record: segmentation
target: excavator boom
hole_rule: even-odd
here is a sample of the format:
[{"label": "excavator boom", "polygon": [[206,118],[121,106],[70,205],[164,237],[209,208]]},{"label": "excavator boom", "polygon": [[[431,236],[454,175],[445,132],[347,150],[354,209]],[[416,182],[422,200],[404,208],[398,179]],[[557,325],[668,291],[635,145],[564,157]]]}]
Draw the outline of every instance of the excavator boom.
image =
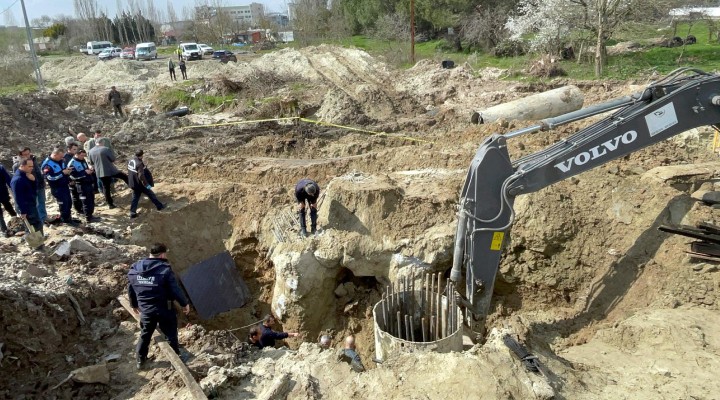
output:
[{"label": "excavator boom", "polygon": [[[462,280],[462,268],[465,268],[466,295],[471,307],[467,322],[474,331],[482,334],[491,302],[494,283],[506,237],[514,220],[513,202],[517,195],[534,192],[553,184],[696,127],[720,124],[720,76],[693,69],[680,69],[648,87],[641,93],[604,104],[542,121],[539,125],[502,135],[493,134],[481,144],[472,161],[460,198],[453,267],[450,278],[457,283]],[[550,129],[559,125],[618,108],[612,115],[543,150],[512,161],[507,150],[506,142],[520,135]]]}]

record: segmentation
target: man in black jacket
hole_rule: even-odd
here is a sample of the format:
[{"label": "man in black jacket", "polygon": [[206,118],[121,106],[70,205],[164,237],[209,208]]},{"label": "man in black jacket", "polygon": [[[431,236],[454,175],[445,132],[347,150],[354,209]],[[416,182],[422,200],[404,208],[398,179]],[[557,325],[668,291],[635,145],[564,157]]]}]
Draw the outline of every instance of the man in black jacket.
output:
[{"label": "man in black jacket", "polygon": [[4,207],[7,212],[13,217],[17,215],[10,201],[10,196],[8,188],[10,188],[11,178],[4,166],[0,165],[0,204],[3,204],[0,208],[0,230],[6,237],[10,237],[11,235],[6,224],[3,216],[2,207]]},{"label": "man in black jacket", "polygon": [[70,177],[78,194],[78,198],[81,205],[80,211],[85,217],[88,224],[99,221],[101,218],[93,216],[95,207],[94,196],[94,189],[93,185],[95,181],[95,177],[93,169],[87,162],[86,157],[87,155],[85,149],[79,149],[71,160],[69,165],[72,169]]},{"label": "man in black jacket", "polygon": [[306,178],[301,180],[296,184],[295,191],[295,197],[298,204],[298,213],[300,224],[300,234],[302,238],[307,237],[305,203],[307,202],[310,208],[311,230],[311,234],[316,234],[317,230],[317,202],[320,195],[320,187],[315,181]]},{"label": "man in black jacket", "polygon": [[137,354],[137,368],[141,369],[146,361],[152,336],[156,327],[165,335],[170,345],[177,355],[181,355],[178,339],[177,326],[177,316],[172,302],[177,301],[185,314],[189,313],[190,307],[184,293],[179,287],[171,267],[167,259],[168,248],[163,243],[155,243],[150,250],[150,257],[133,264],[128,274],[129,285],[128,294],[134,312],[141,314],[140,318],[141,334],[136,350]]},{"label": "man in black jacket", "polygon": [[122,104],[122,99],[120,93],[117,91],[115,86],[112,86],[110,91],[108,94],[108,102],[112,105],[113,109],[113,114],[117,117],[118,113],[120,117],[123,117]]},{"label": "man in black jacket", "polygon": [[260,346],[261,348],[268,347],[275,347],[275,340],[281,340],[290,337],[298,337],[300,333],[292,332],[279,332],[272,330],[272,326],[273,326],[275,322],[275,318],[270,313],[264,317],[261,327]]},{"label": "man in black jacket", "polygon": [[152,189],[153,183],[148,169],[146,168],[142,159],[144,153],[141,148],[135,153],[135,157],[128,162],[128,185],[133,191],[130,210],[130,218],[136,218],[138,214],[136,211],[141,195],[144,194],[151,200],[158,210],[163,210],[166,206],[159,201]]}]

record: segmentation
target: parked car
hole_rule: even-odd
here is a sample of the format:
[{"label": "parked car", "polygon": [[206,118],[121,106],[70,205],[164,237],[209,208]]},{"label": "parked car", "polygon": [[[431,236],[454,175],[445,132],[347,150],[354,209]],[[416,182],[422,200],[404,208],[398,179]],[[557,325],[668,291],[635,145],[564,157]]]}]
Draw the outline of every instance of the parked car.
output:
[{"label": "parked car", "polygon": [[237,58],[236,56],[233,52],[226,50],[220,50],[212,53],[212,58],[215,59],[219,59],[221,62],[226,63],[229,61],[237,62]]},{"label": "parked car", "polygon": [[196,43],[181,43],[180,46],[182,53],[182,57],[186,60],[202,59],[203,53],[200,49]]},{"label": "parked car", "polygon": [[205,55],[212,55],[214,51],[212,47],[211,47],[206,44],[198,44],[198,46],[201,50],[204,56]]},{"label": "parked car", "polygon": [[120,54],[120,58],[123,59],[134,59],[135,57],[135,48],[125,47]]},{"label": "parked car", "polygon": [[157,59],[157,50],[156,46],[154,42],[147,42],[143,43],[137,44],[136,49],[136,53],[135,55],[137,60],[142,60]]},{"label": "parked car", "polygon": [[117,57],[121,54],[121,50],[117,48],[109,48],[104,50],[98,55],[98,59],[103,60],[108,60]]}]

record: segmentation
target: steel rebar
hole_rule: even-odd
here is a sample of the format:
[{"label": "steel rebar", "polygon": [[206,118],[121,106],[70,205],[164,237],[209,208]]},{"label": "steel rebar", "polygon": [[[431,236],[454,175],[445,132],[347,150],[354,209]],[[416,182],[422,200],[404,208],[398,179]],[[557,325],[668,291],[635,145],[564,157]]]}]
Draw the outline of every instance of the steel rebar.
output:
[{"label": "steel rebar", "polygon": [[410,331],[411,335],[411,339],[414,343],[416,341],[415,337],[414,322],[414,316],[410,316],[410,321],[411,329]]},{"label": "steel rebar", "polygon": [[427,325],[425,317],[421,318],[421,326],[423,342],[427,342],[428,340],[427,329]]},{"label": "steel rebar", "polygon": [[404,318],[405,328],[406,340],[410,340],[411,335],[410,333],[409,318],[411,318],[407,315],[405,315]]},{"label": "steel rebar", "polygon": [[395,336],[397,337],[401,339],[402,339],[401,334],[402,333],[401,326],[401,315],[399,311],[397,311],[397,322],[398,334]]}]

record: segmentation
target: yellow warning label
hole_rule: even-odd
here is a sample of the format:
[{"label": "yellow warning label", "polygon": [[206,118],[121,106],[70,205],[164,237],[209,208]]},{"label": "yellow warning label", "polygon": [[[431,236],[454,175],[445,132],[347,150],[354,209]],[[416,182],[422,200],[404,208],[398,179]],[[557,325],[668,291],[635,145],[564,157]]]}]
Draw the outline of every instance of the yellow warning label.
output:
[{"label": "yellow warning label", "polygon": [[502,243],[504,238],[504,232],[494,232],[490,248],[492,250],[501,250]]}]

